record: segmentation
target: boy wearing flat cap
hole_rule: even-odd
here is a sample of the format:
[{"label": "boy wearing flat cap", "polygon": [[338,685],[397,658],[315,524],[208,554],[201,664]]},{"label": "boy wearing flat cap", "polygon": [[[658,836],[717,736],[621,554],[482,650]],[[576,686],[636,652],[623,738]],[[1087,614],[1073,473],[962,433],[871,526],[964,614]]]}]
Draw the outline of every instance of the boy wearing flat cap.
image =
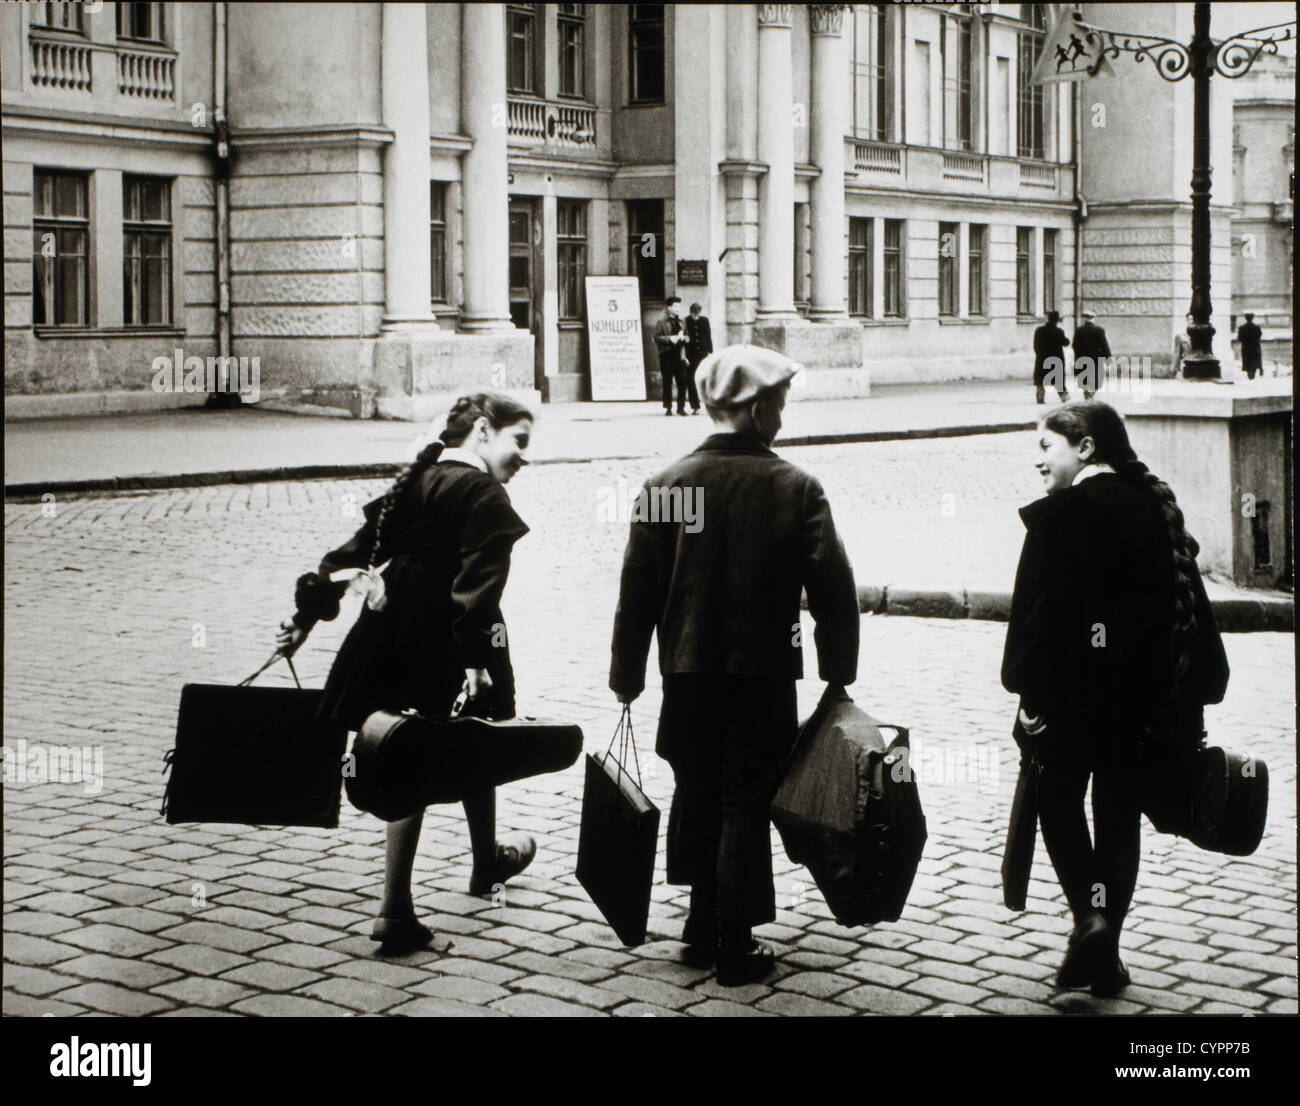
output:
[{"label": "boy wearing flat cap", "polygon": [[795,681],[803,676],[800,623],[800,589],[807,592],[821,679],[840,687],[856,680],[860,619],[853,574],[819,481],[771,451],[796,365],[781,354],[755,347],[731,346],[703,360],[696,381],[716,430],[701,446],[648,481],[642,495],[669,505],[692,498],[702,509],[702,526],[663,516],[633,519],[626,550],[613,635],[610,687],[622,702],[630,702],[642,692],[652,631],[657,633],[664,694],[656,750],[673,768],[676,786],[668,823],[668,881],[691,886],[691,905],[683,936],[689,964],[716,964],[718,983],[732,987],[762,978],[773,968],[772,950],[753,942],[751,928],[776,918],[768,809],[797,730]]}]

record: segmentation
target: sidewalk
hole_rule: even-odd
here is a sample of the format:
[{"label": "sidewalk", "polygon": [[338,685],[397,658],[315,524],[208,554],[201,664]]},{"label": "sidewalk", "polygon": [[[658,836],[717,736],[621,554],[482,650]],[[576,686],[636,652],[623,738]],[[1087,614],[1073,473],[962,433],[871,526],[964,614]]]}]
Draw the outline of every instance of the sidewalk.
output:
[{"label": "sidewalk", "polygon": [[[228,411],[194,408],[165,413],[13,421],[5,427],[5,493],[10,501],[37,500],[44,494],[68,495],[327,478],[390,477],[441,427],[405,422],[318,417],[253,409]],[[1010,576],[1023,535],[1013,511],[1002,512],[996,525],[972,528],[940,522],[929,509],[900,505],[886,514],[845,520],[845,540],[854,559],[883,532],[905,535],[911,551],[905,573],[863,574],[859,595],[863,613],[1005,620],[1009,607]],[[1036,406],[1031,385],[1013,381],[881,386],[868,398],[788,403],[777,448],[946,438],[1029,431],[1046,408]],[[711,429],[706,415],[665,418],[656,401],[633,403],[574,403],[542,406],[529,456],[534,464],[670,459],[694,448]],[[1294,604],[1289,594],[1246,591],[1207,579],[1207,587],[1225,630],[1290,630],[1294,627]],[[960,533],[960,547],[996,550],[997,573],[980,572],[952,541]]]}]

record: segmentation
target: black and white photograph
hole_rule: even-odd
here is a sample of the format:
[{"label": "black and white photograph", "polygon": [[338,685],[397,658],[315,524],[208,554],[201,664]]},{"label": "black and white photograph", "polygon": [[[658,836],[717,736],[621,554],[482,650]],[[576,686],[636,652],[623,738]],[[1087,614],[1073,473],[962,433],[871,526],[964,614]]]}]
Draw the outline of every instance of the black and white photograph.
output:
[{"label": "black and white photograph", "polygon": [[34,1026],[27,1076],[171,1086],[158,1064],[215,1060],[212,1041],[260,1036],[210,1019],[321,1019],[317,1047],[366,1030],[357,1018],[869,1018],[919,1048],[960,1019],[967,1042],[1075,1041],[1080,1087],[1248,1081],[1287,1054],[1250,1046],[1272,1017],[1298,1015],[1293,358],[1296,7],[1289,2],[744,4],[53,2],[0,3],[0,118],[3,142],[5,453],[3,1016]]}]

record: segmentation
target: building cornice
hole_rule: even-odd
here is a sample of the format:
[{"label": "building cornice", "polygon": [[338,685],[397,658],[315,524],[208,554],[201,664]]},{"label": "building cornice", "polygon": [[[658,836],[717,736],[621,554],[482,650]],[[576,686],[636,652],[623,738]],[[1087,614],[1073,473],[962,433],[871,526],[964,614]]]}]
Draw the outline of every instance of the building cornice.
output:
[{"label": "building cornice", "polygon": [[[937,202],[950,206],[973,207],[1004,207],[1058,210],[1067,214],[1076,210],[1073,198],[988,195],[984,194],[939,192],[911,189],[864,186],[849,180],[846,184],[846,196],[864,196],[905,201],[922,201]],[[1089,207],[1090,211],[1096,206],[1090,202]]]},{"label": "building cornice", "polygon": [[616,165],[612,177],[616,180],[656,179],[664,177],[675,177],[675,165],[671,163],[637,164],[620,166],[615,163],[608,163]]},{"label": "building cornice", "polygon": [[[520,170],[562,172],[567,175],[606,180],[612,179],[617,175],[621,179],[627,179],[632,176],[641,176],[650,174],[628,174],[621,171],[616,162],[554,158],[511,154],[507,157],[509,166],[512,171]],[[655,172],[656,177],[664,174]]]},{"label": "building cornice", "polygon": [[273,128],[244,128],[232,130],[231,143],[240,149],[273,148],[284,146],[358,146],[381,147],[393,142],[393,132],[381,125],[368,124],[334,125]]},{"label": "building cornice", "polygon": [[132,119],[119,116],[93,115],[56,109],[7,107],[0,115],[0,123],[5,139],[30,138],[43,140],[58,139],[76,142],[94,142],[111,141],[153,146],[161,145],[198,150],[210,150],[213,140],[211,130],[195,128],[185,122],[144,118]]},{"label": "building cornice", "polygon": [[727,159],[718,163],[718,171],[722,174],[736,174],[758,176],[766,174],[769,168],[766,163],[747,159]]}]

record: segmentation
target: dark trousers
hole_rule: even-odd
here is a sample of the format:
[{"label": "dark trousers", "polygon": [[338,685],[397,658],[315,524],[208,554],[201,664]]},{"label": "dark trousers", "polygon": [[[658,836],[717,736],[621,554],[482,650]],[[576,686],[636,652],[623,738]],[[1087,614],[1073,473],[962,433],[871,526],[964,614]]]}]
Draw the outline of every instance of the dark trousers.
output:
[{"label": "dark trousers", "polygon": [[[684,410],[686,399],[687,367],[675,348],[671,357],[660,356],[660,368],[662,385],[663,405],[666,411],[672,409],[674,384],[676,387],[676,405],[679,412]],[[698,399],[695,395],[693,381],[690,386],[693,407],[698,407]]]},{"label": "dark trousers", "polygon": [[[1140,862],[1140,810],[1135,737],[1114,727],[1097,727],[1094,732],[1054,730],[1050,728],[1039,743],[1039,819],[1044,843],[1077,924],[1092,911],[1101,911],[1118,937],[1131,902]],[[1090,836],[1083,803],[1091,775],[1094,836]]]},{"label": "dark trousers", "polygon": [[676,785],[668,826],[668,881],[691,886],[691,907],[683,938],[690,944],[721,947],[725,953],[742,954],[750,947],[752,926],[776,919],[769,815],[770,805],[798,728],[794,681],[748,677],[680,675],[665,677],[657,750],[673,767]]},{"label": "dark trousers", "polygon": [[698,394],[696,382],[696,371],[703,357],[694,357],[689,360],[684,372],[685,384],[689,403],[693,411],[698,411],[700,407],[700,400]]}]

